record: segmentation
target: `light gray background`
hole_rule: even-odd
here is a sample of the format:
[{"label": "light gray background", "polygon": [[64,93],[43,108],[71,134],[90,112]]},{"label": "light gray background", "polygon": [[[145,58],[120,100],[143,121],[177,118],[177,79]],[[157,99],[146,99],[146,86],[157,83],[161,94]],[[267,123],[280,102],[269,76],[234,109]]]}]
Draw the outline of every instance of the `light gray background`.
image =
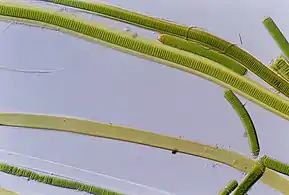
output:
[{"label": "light gray background", "polygon": [[[162,65],[122,53],[57,32],[13,25],[4,33],[0,33],[0,65],[17,68],[30,69],[52,69],[65,68],[64,71],[46,75],[17,73],[0,69],[0,85],[1,89],[0,102],[1,111],[17,111],[77,116],[99,121],[134,127],[186,138],[208,144],[222,144],[249,157],[248,141],[243,136],[244,129],[237,115],[223,97],[223,88],[200,78]],[[170,152],[133,144],[66,133],[5,127],[1,127],[0,148],[55,161],[126,179],[165,190],[178,195],[196,194],[201,195],[214,195],[232,179],[242,180],[242,173],[224,165],[212,166],[214,162],[190,156],[180,155],[172,155]],[[262,17],[268,15],[276,21],[286,36],[289,34],[289,27],[287,19],[289,1],[279,0],[272,1],[258,0],[233,1],[229,0],[186,0],[178,1],[156,0],[137,1],[133,0],[110,0],[103,1],[147,14],[172,20],[183,24],[200,26],[234,43],[239,43],[238,33],[242,34],[244,48],[268,64],[269,60],[279,55],[280,51],[262,25]],[[289,122],[248,102],[247,107],[255,123],[259,136],[262,152],[285,162],[289,161],[287,153],[289,130]],[[25,158],[8,155],[0,152],[0,160],[56,172],[92,182],[96,185],[113,189],[130,194],[143,195],[163,195],[163,193],[152,191],[121,182],[111,180],[78,171]],[[81,193],[48,186],[1,174],[1,186],[11,189],[22,194],[70,194]],[[248,194],[280,194],[259,181]],[[113,27],[124,28],[129,25],[97,17],[92,18]],[[152,32],[134,27],[129,27],[143,36],[156,37]],[[2,30],[8,23],[0,22]]]}]

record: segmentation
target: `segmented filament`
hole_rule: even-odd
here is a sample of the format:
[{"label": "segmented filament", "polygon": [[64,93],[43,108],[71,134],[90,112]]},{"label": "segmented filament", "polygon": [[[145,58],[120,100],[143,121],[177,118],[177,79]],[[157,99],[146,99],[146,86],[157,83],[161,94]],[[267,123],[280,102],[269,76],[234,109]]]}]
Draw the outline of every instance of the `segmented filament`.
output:
[{"label": "segmented filament", "polygon": [[260,159],[263,164],[268,168],[275,171],[289,176],[289,164],[284,163],[278,160],[272,158],[266,155],[265,155],[260,158]]},{"label": "segmented filament", "polygon": [[281,31],[271,17],[266,17],[263,19],[263,23],[265,27],[277,44],[282,51],[285,56],[289,59],[289,44],[287,40]]},{"label": "segmented filament", "polygon": [[261,178],[265,171],[266,167],[261,163],[259,163],[257,162],[254,166],[253,168],[245,177],[236,188],[232,194],[233,195],[242,195],[244,194]]},{"label": "segmented filament", "polygon": [[288,81],[289,81],[289,64],[287,60],[282,56],[280,56],[276,58],[270,65],[270,66],[275,72]]},{"label": "segmented filament", "polygon": [[236,180],[233,180],[229,181],[227,185],[220,191],[218,195],[230,195],[235,189],[238,185],[238,182]]},{"label": "segmented filament", "polygon": [[199,55],[214,61],[230,69],[238,74],[243,75],[247,74],[247,69],[242,66],[241,64],[225,55],[215,51],[215,50],[206,47],[196,42],[190,41],[190,42],[186,40],[173,36],[165,34],[161,34],[158,38],[159,41],[166,45],[180,49],[186,51]]},{"label": "segmented filament", "polygon": [[224,96],[227,101],[229,102],[236,112],[241,120],[244,126],[245,130],[247,134],[249,144],[251,151],[251,152],[254,156],[258,156],[260,151],[260,148],[257,134],[252,120],[248,112],[237,96],[230,90],[225,90],[224,92]]}]

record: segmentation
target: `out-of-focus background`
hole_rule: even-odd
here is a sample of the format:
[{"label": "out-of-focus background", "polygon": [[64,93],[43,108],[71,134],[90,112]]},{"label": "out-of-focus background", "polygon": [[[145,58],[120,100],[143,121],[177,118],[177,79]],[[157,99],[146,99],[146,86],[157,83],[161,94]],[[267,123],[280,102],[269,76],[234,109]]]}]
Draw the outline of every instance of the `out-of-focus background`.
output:
[{"label": "out-of-focus background", "polygon": [[[34,74],[8,71],[0,67],[0,106],[1,112],[15,111],[75,116],[89,119],[132,127],[175,136],[182,136],[186,139],[227,148],[249,156],[250,152],[242,124],[235,112],[223,97],[223,88],[196,76],[123,53],[55,31],[18,25],[11,25],[7,28],[8,22],[0,22],[0,66],[22,69],[65,69],[51,74]],[[0,160],[17,165],[32,167],[85,181],[131,195],[162,195],[166,193],[98,175],[13,154],[7,154],[7,150],[52,161],[143,184],[179,195],[197,194],[202,195],[214,195],[232,179],[240,181],[243,177],[241,173],[229,167],[199,158],[180,154],[174,155],[167,151],[128,143],[59,132],[7,127],[1,127],[0,136]],[[288,1],[248,0],[239,1],[225,0],[220,1],[212,0],[184,0],[178,1],[156,0],[137,1],[133,0],[102,0],[105,2],[154,16],[163,18],[187,25],[199,26],[249,51],[266,64],[281,53],[262,24],[262,18],[270,15],[288,38],[289,26],[287,19]],[[287,147],[289,122],[249,102],[246,107],[251,115],[257,129],[261,146],[261,155],[265,153],[288,163]],[[22,195],[45,194],[63,195],[68,194],[82,194],[78,192],[62,189],[7,175],[0,173],[0,187],[8,188]],[[89,18],[122,29],[128,28],[142,36],[156,38],[158,34],[126,24],[82,13],[77,13]],[[259,182],[250,190],[249,194],[261,194],[274,195],[281,194]],[[26,0],[27,4],[49,5],[45,3]],[[242,38],[243,44],[240,43],[238,33]],[[62,6],[52,6],[60,10]]]}]

